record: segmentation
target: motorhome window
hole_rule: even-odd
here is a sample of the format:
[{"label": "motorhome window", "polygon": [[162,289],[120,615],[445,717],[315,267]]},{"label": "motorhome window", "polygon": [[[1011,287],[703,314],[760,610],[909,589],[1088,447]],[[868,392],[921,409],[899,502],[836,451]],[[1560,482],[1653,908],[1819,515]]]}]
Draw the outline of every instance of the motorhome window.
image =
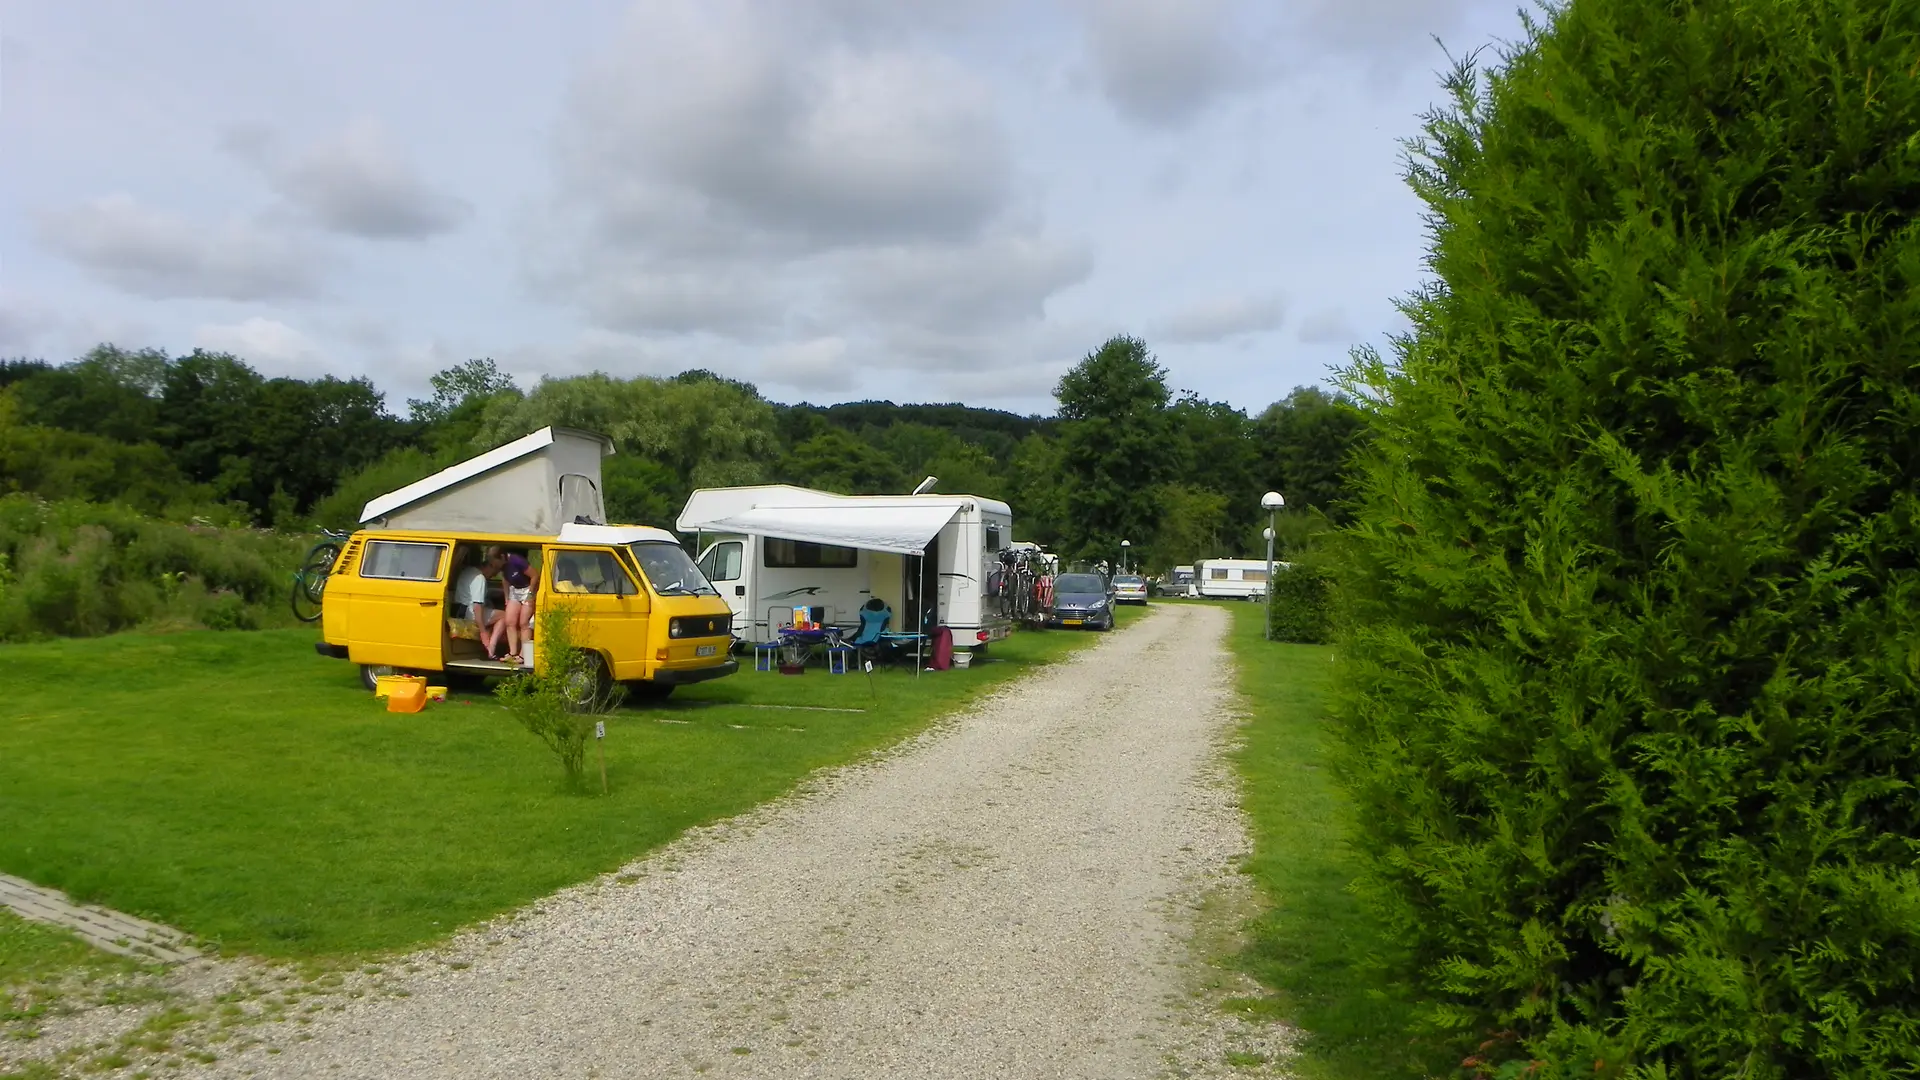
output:
[{"label": "motorhome window", "polygon": [[564,550],[555,552],[551,575],[552,588],[555,593],[582,594],[634,595],[637,591],[631,578],[610,550]]},{"label": "motorhome window", "polygon": [[1209,568],[1209,577],[1213,580],[1226,580],[1230,574],[1228,568]]},{"label": "motorhome window", "polygon": [[367,544],[360,568],[360,577],[428,581],[440,579],[440,566],[446,545],[389,541],[372,541]]},{"label": "motorhome window", "polygon": [[997,552],[1001,550],[1001,532],[998,524],[990,523],[986,527],[986,549],[990,552]]},{"label": "motorhome window", "polygon": [[673,543],[654,541],[632,543],[629,547],[641,569],[656,592],[662,595],[717,595],[717,591],[683,548]]},{"label": "motorhome window", "polygon": [[1242,581],[1267,581],[1267,574],[1264,569],[1247,569],[1242,571]]},{"label": "motorhome window", "polygon": [[708,551],[699,564],[701,571],[710,582],[738,580],[741,576],[743,546],[741,542],[727,542],[716,545]]},{"label": "motorhome window", "polygon": [[763,544],[763,565],[767,568],[852,568],[858,565],[858,549],[800,541],[766,538]]}]

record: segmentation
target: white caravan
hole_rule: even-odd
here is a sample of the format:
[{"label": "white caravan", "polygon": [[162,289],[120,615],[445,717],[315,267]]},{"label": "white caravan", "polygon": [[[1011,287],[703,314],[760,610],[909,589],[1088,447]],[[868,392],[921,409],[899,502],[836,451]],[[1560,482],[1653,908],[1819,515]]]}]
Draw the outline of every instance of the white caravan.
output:
[{"label": "white caravan", "polygon": [[[1196,563],[1193,587],[1199,597],[1256,600],[1265,599],[1268,567],[1265,560],[1215,559]],[[1275,563],[1276,569],[1288,569],[1287,563]]]},{"label": "white caravan", "polygon": [[[891,607],[893,632],[912,632],[923,623],[950,627],[956,648],[969,648],[1004,638],[1011,628],[984,596],[988,576],[999,567],[998,552],[1012,544],[1012,514],[1006,503],[969,495],[906,495],[848,496],[785,485],[696,489],[676,521],[680,533],[695,535],[701,569],[733,609],[735,637],[751,642],[775,640],[803,606],[813,621],[844,627],[858,626],[860,608],[876,597]],[[934,595],[937,607],[925,612],[920,597]]]}]

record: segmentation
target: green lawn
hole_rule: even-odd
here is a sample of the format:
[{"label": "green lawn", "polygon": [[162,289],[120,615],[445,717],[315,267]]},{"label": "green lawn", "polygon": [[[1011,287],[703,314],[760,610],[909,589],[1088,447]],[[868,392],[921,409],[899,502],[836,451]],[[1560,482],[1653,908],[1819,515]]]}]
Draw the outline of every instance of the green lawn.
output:
[{"label": "green lawn", "polygon": [[1250,941],[1239,962],[1275,994],[1271,1000],[1235,1004],[1297,1027],[1306,1033],[1302,1057],[1288,1062],[1288,1069],[1302,1080],[1381,1080],[1428,1075],[1431,1067],[1412,1038],[1413,1011],[1372,962],[1392,947],[1359,901],[1347,891],[1356,870],[1347,844],[1353,825],[1350,805],[1328,772],[1324,704],[1332,657],[1331,647],[1267,643],[1263,637],[1261,604],[1223,603],[1234,616],[1230,640],[1237,661],[1240,689],[1253,710],[1237,760],[1254,835],[1254,855],[1248,866],[1270,905],[1250,928]]},{"label": "green lawn", "polygon": [[1099,637],[1067,631],[1021,634],[994,646],[992,663],[915,678],[912,669],[833,677],[816,668],[799,677],[752,672],[680,690],[668,704],[626,707],[610,719],[604,747],[613,794],[602,798],[591,748],[592,795],[568,792],[555,759],[485,694],[464,694],[415,715],[393,715],[359,687],[354,667],[315,655],[311,630],[118,636],[0,647],[10,676],[0,726],[0,870],[187,930],[228,950],[278,957],[327,957],[414,946],[619,865],[696,825],[726,817],[785,792],[808,773],[897,741],[981,692]]}]

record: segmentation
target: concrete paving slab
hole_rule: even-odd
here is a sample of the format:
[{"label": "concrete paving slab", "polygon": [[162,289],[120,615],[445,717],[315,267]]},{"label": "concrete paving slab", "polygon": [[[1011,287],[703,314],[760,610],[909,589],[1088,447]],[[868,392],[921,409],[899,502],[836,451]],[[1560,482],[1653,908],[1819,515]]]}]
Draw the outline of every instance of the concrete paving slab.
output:
[{"label": "concrete paving slab", "polygon": [[192,945],[190,936],[176,929],[96,905],[78,905],[60,891],[35,884],[15,876],[0,874],[0,905],[25,919],[62,926],[96,947],[108,952],[170,964],[180,963],[200,957],[203,953]]}]

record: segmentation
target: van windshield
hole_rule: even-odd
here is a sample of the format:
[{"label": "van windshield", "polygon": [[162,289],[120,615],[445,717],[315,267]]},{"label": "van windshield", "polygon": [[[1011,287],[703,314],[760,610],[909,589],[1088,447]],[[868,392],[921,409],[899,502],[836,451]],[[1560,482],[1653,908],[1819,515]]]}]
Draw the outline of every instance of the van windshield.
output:
[{"label": "van windshield", "polygon": [[677,544],[658,541],[630,543],[629,548],[656,592],[662,595],[718,595],[718,591],[712,586],[689,555]]}]

